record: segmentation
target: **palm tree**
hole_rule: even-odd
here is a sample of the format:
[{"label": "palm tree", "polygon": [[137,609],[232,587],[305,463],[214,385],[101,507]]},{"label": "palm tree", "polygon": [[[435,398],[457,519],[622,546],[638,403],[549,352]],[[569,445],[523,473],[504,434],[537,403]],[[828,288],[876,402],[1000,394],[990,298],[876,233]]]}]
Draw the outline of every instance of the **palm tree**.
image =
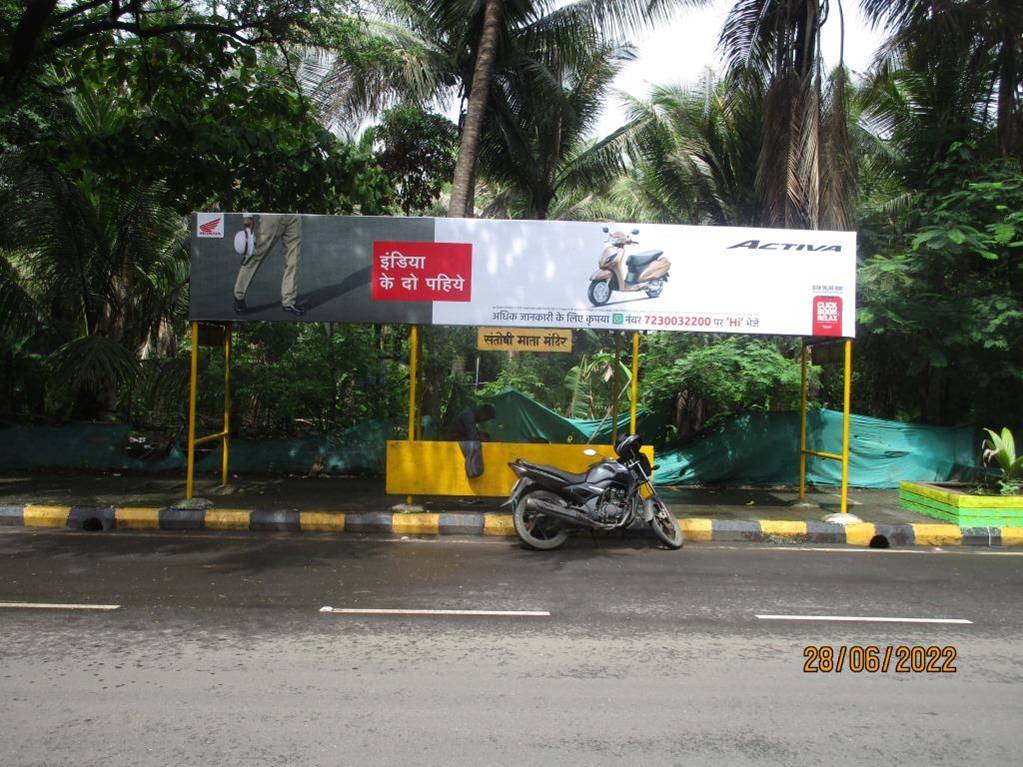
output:
[{"label": "palm tree", "polygon": [[599,141],[586,141],[603,108],[608,87],[624,63],[635,58],[631,47],[595,38],[582,59],[571,66],[538,66],[533,59],[523,57],[518,67],[504,71],[495,81],[491,97],[491,130],[484,136],[481,148],[481,169],[489,182],[503,186],[505,192],[499,199],[507,210],[514,208],[516,216],[545,219],[560,192],[573,189],[594,191],[605,187],[624,170],[619,144],[620,130]]},{"label": "palm tree", "polygon": [[528,59],[537,67],[572,69],[588,56],[596,31],[609,37],[668,19],[676,8],[702,6],[710,0],[578,0],[563,6],[556,0],[377,0],[358,44],[382,56],[343,55],[324,51],[306,57],[300,73],[329,118],[352,127],[367,115],[399,99],[419,103],[456,94],[465,101],[458,160],[451,194],[450,215],[472,215],[478,145],[491,118],[496,79],[523,69]]},{"label": "palm tree", "polygon": [[990,133],[991,121],[989,106],[989,70],[980,64],[986,52],[978,39],[967,51],[951,45],[939,50],[906,49],[899,57],[883,59],[860,97],[863,109],[863,124],[878,140],[864,159],[875,159],[879,170],[910,190],[926,189],[932,183],[931,167],[945,157],[954,144],[963,142],[981,144]]},{"label": "palm tree", "polygon": [[758,201],[754,192],[758,154],[762,143],[762,112],[764,93],[756,80],[727,78],[718,82],[709,71],[696,86],[655,86],[646,100],[623,94],[628,120],[624,133],[626,150],[631,161],[627,184],[618,190],[619,197],[629,194],[641,202],[644,220],[678,223],[733,225],[753,225],[759,221]]},{"label": "palm tree", "polygon": [[[578,0],[554,11],[555,0],[540,0],[531,4],[527,1],[522,6],[532,5],[529,22],[525,27],[516,29],[510,24],[507,31],[516,31],[527,41],[537,37],[547,38],[556,43],[567,42],[560,52],[571,57],[570,49],[575,42],[578,51],[585,52],[586,30],[612,34],[629,32],[643,25],[666,20],[678,6],[697,6],[706,4],[707,0]],[[501,23],[504,7],[501,0],[485,0],[485,18],[476,53],[476,66],[473,80],[470,84],[465,124],[452,190],[452,202],[448,215],[471,215],[471,188],[474,182],[473,174],[485,107],[491,91],[491,79],[495,70],[499,48],[496,27]],[[578,47],[579,36],[572,33],[583,29],[582,46]],[[568,32],[572,39],[562,40],[562,32]],[[514,22],[514,17],[508,13],[508,21]]]},{"label": "palm tree", "polygon": [[452,184],[448,215],[455,217],[471,216],[473,204],[472,199],[476,165],[488,96],[498,53],[498,49],[504,5],[503,0],[485,0],[483,21],[469,95]]},{"label": "palm tree", "polygon": [[[114,406],[119,387],[132,384],[139,371],[139,361],[159,346],[173,348],[172,322],[186,315],[188,262],[187,231],[181,218],[161,205],[162,188],[115,188],[85,169],[73,178],[27,150],[13,149],[0,156],[0,215],[4,222],[0,250],[0,333],[34,335],[51,361],[55,381],[71,386],[80,403],[106,412]],[[70,98],[63,121],[68,134],[102,133],[121,117],[101,96],[87,92]]]},{"label": "palm tree", "polygon": [[[821,27],[826,22],[830,6],[829,0],[738,0],[730,11],[720,37],[731,78],[751,78],[765,87],[762,142],[757,164],[756,190],[761,208],[761,223],[770,226],[810,228],[846,228],[851,220],[855,193],[855,170],[849,141],[847,117],[847,77],[840,54],[839,69],[827,82],[819,44]],[[836,4],[840,15],[842,11],[840,0]]]},{"label": "palm tree", "polygon": [[[884,27],[890,35],[880,53],[880,63],[888,68],[900,68],[899,63],[912,59],[914,64],[929,67],[933,62],[957,59],[962,72],[976,88],[976,96],[994,97],[994,114],[998,151],[1004,156],[1023,154],[1023,117],[1020,113],[1020,91],[1023,86],[1023,6],[1016,0],[961,0],[939,3],[929,0],[861,0],[861,5],[867,18],[875,25]],[[948,72],[957,86],[963,83],[954,73]]]}]

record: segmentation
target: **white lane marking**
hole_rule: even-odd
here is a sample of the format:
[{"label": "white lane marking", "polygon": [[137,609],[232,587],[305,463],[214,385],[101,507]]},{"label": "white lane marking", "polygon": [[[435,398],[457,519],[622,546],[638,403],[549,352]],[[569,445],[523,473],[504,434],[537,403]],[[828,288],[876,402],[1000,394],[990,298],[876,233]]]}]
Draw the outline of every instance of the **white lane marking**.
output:
[{"label": "white lane marking", "polygon": [[965,619],[942,619],[894,617],[860,616],[782,615],[767,615],[757,614],[756,618],[763,620],[817,621],[843,621],[866,622],[901,623],[953,624],[972,624],[972,621]]},{"label": "white lane marking", "polygon": [[329,606],[320,607],[319,612],[324,613],[359,615],[426,615],[449,616],[492,616],[515,617],[550,617],[550,611],[519,611],[485,610],[435,609],[386,609],[364,608],[337,608]]},{"label": "white lane marking", "polygon": [[96,610],[107,611],[119,609],[121,605],[95,604],[50,603],[10,602],[0,602],[0,608],[25,609],[50,609],[73,610]]}]

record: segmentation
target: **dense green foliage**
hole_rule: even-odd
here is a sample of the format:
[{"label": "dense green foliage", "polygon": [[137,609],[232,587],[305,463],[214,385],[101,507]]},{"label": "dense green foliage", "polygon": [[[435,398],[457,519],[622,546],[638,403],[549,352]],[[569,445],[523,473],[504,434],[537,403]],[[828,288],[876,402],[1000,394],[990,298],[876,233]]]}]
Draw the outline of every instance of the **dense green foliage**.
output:
[{"label": "dense green foliage", "polygon": [[[1000,160],[980,164],[971,148],[958,144],[932,170],[933,188],[915,193],[909,208],[860,273],[864,305],[859,318],[867,337],[866,352],[875,363],[868,368],[875,378],[862,394],[874,395],[873,409],[883,415],[941,423],[959,420],[986,422],[1004,419],[1007,406],[1023,398],[1023,369],[1018,345],[1023,332],[1023,178],[1017,162]],[[896,369],[880,364],[884,358],[899,360]],[[924,387],[923,396],[913,396],[913,386]]]},{"label": "dense green foliage", "polygon": [[[613,78],[632,57],[631,32],[699,0],[660,3],[505,1],[475,171],[475,211],[486,216],[857,229],[861,262],[853,408],[869,415],[942,424],[1020,424],[1023,418],[1023,109],[1023,22],[1011,3],[948,2],[938,14],[927,0],[861,0],[861,8],[888,36],[870,73],[854,80],[842,65],[825,72],[819,29],[836,4],[812,0],[736,0],[721,32],[724,72],[684,85],[670,72],[647,94],[614,94]],[[6,421],[105,418],[179,434],[184,424],[188,369],[185,338],[188,291],[187,213],[198,208],[424,215],[445,209],[462,127],[429,110],[435,101],[460,100],[463,108],[472,88],[485,2],[377,0],[365,8],[335,0],[121,1],[0,0],[0,351],[0,418]],[[244,434],[269,436],[335,431],[368,418],[401,423],[407,396],[408,330],[391,327],[243,324],[236,330],[234,424]],[[610,334],[577,333],[572,355],[476,354],[473,329],[431,327],[424,331],[421,409],[441,423],[477,398],[514,387],[567,415],[599,419],[624,406],[630,381],[629,343]],[[646,336],[640,381],[642,401],[670,416],[679,439],[736,410],[789,410],[798,403],[800,341],[668,334]],[[840,405],[840,370],[814,367],[809,380],[814,402]],[[204,352],[201,413],[218,414],[220,361]],[[593,136],[602,109],[624,107],[626,124],[609,136]]]},{"label": "dense green foliage", "polygon": [[378,164],[393,186],[396,206],[406,215],[427,213],[438,199],[445,183],[449,181],[454,168],[458,134],[456,126],[442,116],[425,111],[412,105],[403,105],[384,111],[379,124],[367,129],[362,142],[373,147]]}]

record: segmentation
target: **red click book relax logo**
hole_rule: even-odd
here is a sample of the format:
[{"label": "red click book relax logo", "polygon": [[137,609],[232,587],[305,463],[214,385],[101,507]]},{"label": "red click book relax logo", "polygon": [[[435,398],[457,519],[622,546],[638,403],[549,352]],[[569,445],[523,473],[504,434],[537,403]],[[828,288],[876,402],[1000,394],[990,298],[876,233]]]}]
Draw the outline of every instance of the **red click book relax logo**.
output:
[{"label": "red click book relax logo", "polygon": [[826,296],[814,296],[813,301],[813,326],[812,335],[817,336],[840,336],[842,328],[842,300],[840,296],[830,295]]}]

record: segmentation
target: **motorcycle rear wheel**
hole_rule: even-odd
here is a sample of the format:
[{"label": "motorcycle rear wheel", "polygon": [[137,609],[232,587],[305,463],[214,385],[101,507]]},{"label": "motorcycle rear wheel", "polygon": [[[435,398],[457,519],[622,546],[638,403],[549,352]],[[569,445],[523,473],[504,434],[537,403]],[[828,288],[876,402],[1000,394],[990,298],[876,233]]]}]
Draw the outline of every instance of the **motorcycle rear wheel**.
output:
[{"label": "motorcycle rear wheel", "polygon": [[565,501],[555,494],[544,490],[534,490],[522,496],[513,510],[513,523],[519,539],[528,547],[539,550],[553,550],[563,545],[568,538],[569,532],[561,522],[536,512],[529,511],[526,507],[527,499],[536,498],[564,505]]},{"label": "motorcycle rear wheel", "polygon": [[678,519],[672,514],[662,500],[650,498],[647,503],[653,505],[653,513],[650,523],[652,529],[656,536],[670,549],[679,549],[683,547],[684,537]]}]

